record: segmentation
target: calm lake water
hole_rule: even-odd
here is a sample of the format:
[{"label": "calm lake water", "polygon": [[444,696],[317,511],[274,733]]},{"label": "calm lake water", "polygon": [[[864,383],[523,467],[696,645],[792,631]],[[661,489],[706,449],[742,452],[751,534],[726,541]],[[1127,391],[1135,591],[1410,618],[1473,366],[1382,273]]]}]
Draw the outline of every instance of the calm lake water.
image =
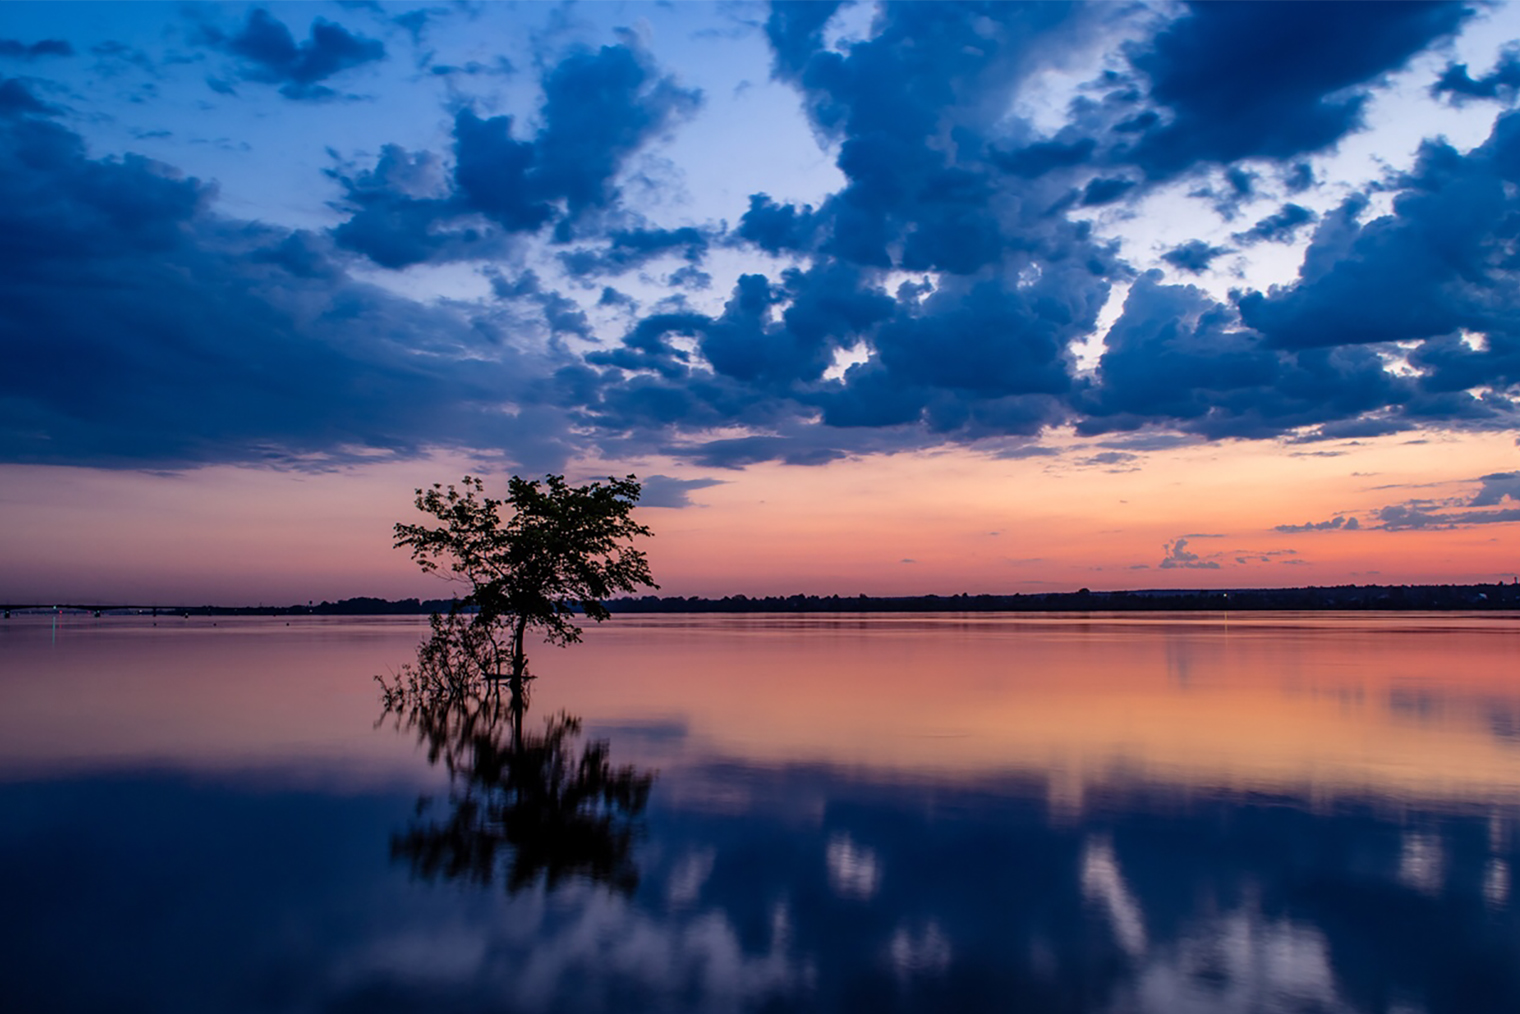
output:
[{"label": "calm lake water", "polygon": [[237,619],[13,618],[0,625],[0,1001],[6,1011],[1188,1011],[1513,1012],[1520,1004],[1520,618],[1509,614],[1112,616],[618,617],[572,648],[535,650],[533,700],[518,744],[492,730],[412,726],[382,710],[373,674],[396,672],[426,631],[423,621]]}]

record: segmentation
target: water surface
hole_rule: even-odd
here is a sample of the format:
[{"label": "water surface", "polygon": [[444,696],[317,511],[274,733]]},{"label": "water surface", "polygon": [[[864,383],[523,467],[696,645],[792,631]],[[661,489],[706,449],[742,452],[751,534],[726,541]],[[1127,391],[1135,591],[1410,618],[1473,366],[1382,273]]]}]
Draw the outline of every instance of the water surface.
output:
[{"label": "water surface", "polygon": [[[426,630],[418,620],[63,618],[13,618],[0,627],[0,883],[8,917],[0,934],[0,995],[18,1011],[618,1010],[1505,1011],[1520,1009],[1520,909],[1510,883],[1520,857],[1520,620],[1495,615],[620,616],[569,650],[538,648],[523,750],[464,743],[475,769],[447,771],[448,753],[381,708],[372,675],[400,669]],[[648,796],[608,825],[563,820],[562,801],[586,785],[580,752],[601,742],[609,768],[648,782]],[[485,817],[500,785],[553,753],[555,806],[517,806],[504,834]],[[528,754],[560,715],[580,719],[574,751]]]}]

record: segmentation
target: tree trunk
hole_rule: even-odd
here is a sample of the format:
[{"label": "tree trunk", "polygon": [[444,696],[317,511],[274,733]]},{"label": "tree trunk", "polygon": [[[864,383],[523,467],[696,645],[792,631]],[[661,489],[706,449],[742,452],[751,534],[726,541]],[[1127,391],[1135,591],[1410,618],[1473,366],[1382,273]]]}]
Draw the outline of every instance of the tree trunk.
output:
[{"label": "tree trunk", "polygon": [[526,663],[524,647],[524,641],[526,622],[526,616],[520,615],[516,621],[513,643],[512,658],[512,675],[514,681],[520,681],[524,674]]}]

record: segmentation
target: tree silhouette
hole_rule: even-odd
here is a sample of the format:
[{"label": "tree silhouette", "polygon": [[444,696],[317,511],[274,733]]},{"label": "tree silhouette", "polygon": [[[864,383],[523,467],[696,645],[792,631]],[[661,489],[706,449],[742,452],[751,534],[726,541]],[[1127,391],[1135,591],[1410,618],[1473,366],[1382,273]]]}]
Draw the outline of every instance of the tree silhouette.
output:
[{"label": "tree silhouette", "polygon": [[630,517],[642,488],[634,476],[572,487],[558,474],[539,481],[511,477],[505,500],[485,496],[483,480],[465,475],[461,490],[440,485],[416,492],[416,507],[443,523],[436,525],[397,523],[394,530],[396,548],[407,548],[425,572],[447,571],[470,585],[469,593],[456,601],[448,616],[433,616],[431,653],[425,645],[415,676],[461,687],[506,679],[517,697],[528,674],[524,639],[528,628],[542,628],[546,641],[563,645],[580,640],[580,629],[572,619],[579,613],[599,622],[611,616],[602,601],[615,592],[631,592],[644,585],[655,589],[644,553],[627,544],[634,538],[653,534]]}]

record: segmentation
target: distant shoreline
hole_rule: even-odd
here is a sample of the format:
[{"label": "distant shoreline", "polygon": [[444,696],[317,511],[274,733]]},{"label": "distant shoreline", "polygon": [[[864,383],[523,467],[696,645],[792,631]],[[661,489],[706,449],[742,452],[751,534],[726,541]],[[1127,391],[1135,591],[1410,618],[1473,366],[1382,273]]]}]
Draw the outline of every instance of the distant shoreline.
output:
[{"label": "distant shoreline", "polygon": [[[607,606],[613,613],[788,613],[1001,612],[1246,611],[1391,611],[1520,610],[1520,583],[1453,585],[1355,585],[1267,589],[1091,591],[1010,594],[891,596],[804,595],[751,597],[742,594],[717,598],[650,595],[609,600]],[[0,603],[8,616],[54,612],[178,616],[356,616],[423,615],[448,611],[453,601],[356,597],[338,601],[286,606],[202,606],[117,603]]]}]

